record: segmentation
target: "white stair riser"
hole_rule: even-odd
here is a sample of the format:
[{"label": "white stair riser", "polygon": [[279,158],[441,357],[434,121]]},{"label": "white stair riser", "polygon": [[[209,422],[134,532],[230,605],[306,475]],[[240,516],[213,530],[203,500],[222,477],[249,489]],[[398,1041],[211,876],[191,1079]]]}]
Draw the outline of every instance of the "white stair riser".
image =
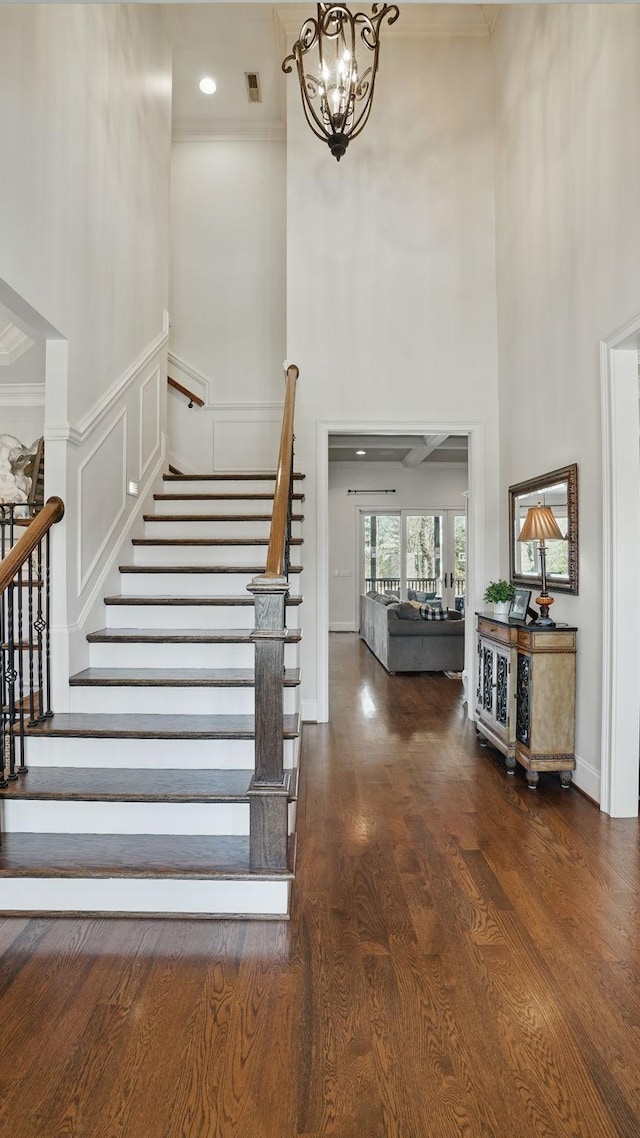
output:
[{"label": "white stair riser", "polygon": [[[148,667],[185,668],[253,668],[255,661],[255,649],[253,644],[223,643],[206,644],[186,643],[146,643],[90,643],[90,666],[98,667],[144,668]],[[285,649],[285,667],[298,667],[298,644],[286,644]]]},{"label": "white stair riser", "polygon": [[155,544],[148,546],[133,545],[133,561],[134,565],[191,566],[253,566],[266,564],[267,545],[195,546],[184,544],[173,546]]},{"label": "white stair riser", "polygon": [[20,877],[16,878],[0,878],[0,910],[5,915],[12,912],[93,912],[165,914],[187,914],[287,916],[290,881],[248,881],[226,880],[207,881],[176,878],[148,879],[142,878],[37,878]]},{"label": "white stair riser", "polygon": [[[122,596],[172,596],[176,597],[205,596],[213,597],[222,595],[237,596],[247,596],[247,587],[254,578],[254,573],[199,573],[195,574],[181,573],[120,573]],[[293,574],[290,579],[290,594],[295,596],[300,595],[302,574]]]},{"label": "white stair riser", "polygon": [[[253,629],[255,625],[255,611],[253,606],[236,605],[232,606],[214,605],[126,605],[105,605],[105,627],[112,629],[121,628],[183,628],[203,630],[236,628],[241,629]],[[301,605],[287,606],[286,616],[287,628],[294,629],[299,627]]]},{"label": "white stair riser", "polygon": [[[154,714],[217,715],[254,714],[254,688],[174,687],[75,687],[70,688],[70,709],[72,713]],[[284,714],[295,713],[298,708],[298,688],[285,688],[284,693]]]},{"label": "white stair riser", "polygon": [[[204,518],[198,521],[186,520],[177,520],[147,521],[144,525],[144,537],[152,539],[167,538],[218,538],[222,539],[255,538],[269,539],[270,533],[270,521],[254,522],[226,521],[209,521]],[[292,522],[292,535],[296,537],[301,536],[301,522]]]},{"label": "white stair riser", "polygon": [[[271,515],[273,510],[273,498],[262,499],[252,498],[248,492],[249,496],[243,498],[233,499],[228,498],[218,499],[209,497],[198,499],[191,499],[187,497],[162,499],[154,501],[154,514],[212,514],[229,516],[246,513]],[[302,513],[304,503],[298,500],[293,503],[293,513]],[[204,491],[196,489],[188,491],[198,495]]]},{"label": "white stair riser", "polygon": [[[163,480],[161,493],[184,495],[195,494],[222,494],[273,494],[275,485],[275,474],[272,478],[264,479],[208,479],[204,478],[184,481]],[[295,484],[297,491],[298,485],[304,484],[298,479]]]},{"label": "white stair riser", "polygon": [[[77,737],[54,737],[48,738],[28,737],[25,741],[25,762],[30,767],[98,767],[159,770],[202,769],[254,769],[255,744],[253,739],[112,739]],[[298,739],[285,739],[283,743],[283,761],[286,769],[292,769],[297,763]]]},{"label": "white stair riser", "polygon": [[176,835],[226,835],[243,836],[249,833],[249,803],[92,802],[24,800],[18,801],[7,800],[0,804],[3,832],[40,833],[68,833]]}]

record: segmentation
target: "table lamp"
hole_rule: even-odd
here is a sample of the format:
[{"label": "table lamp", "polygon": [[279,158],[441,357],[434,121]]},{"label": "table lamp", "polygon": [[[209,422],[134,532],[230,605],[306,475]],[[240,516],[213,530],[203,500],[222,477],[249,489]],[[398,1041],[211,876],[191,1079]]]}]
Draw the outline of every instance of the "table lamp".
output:
[{"label": "table lamp", "polygon": [[536,599],[536,604],[540,605],[540,613],[534,624],[550,627],[555,627],[555,622],[549,617],[549,607],[554,603],[554,599],[547,594],[546,568],[546,554],[545,541],[550,540],[566,540],[560,530],[553,513],[551,507],[539,504],[528,509],[527,515],[518,538],[520,542],[538,541],[539,545],[542,584],[541,593]]}]

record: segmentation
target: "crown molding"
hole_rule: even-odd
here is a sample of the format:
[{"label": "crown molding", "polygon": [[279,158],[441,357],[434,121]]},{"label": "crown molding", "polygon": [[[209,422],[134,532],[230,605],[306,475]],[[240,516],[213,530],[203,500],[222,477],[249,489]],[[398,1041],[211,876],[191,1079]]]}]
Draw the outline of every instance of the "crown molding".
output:
[{"label": "crown molding", "polygon": [[173,122],[172,135],[172,142],[217,141],[283,141],[286,137],[285,123],[279,119],[252,122],[241,119],[218,120],[210,119],[178,119]]},{"label": "crown molding", "polygon": [[[499,5],[490,5],[459,3],[423,3],[409,4],[405,3],[401,5],[400,18],[392,26],[382,25],[384,39],[401,38],[426,38],[444,36],[472,36],[485,37],[491,34],[491,16],[484,9],[496,9]],[[309,5],[292,3],[275,5],[274,13],[283,30],[288,44],[292,44],[298,37],[301,26],[310,15]]]}]

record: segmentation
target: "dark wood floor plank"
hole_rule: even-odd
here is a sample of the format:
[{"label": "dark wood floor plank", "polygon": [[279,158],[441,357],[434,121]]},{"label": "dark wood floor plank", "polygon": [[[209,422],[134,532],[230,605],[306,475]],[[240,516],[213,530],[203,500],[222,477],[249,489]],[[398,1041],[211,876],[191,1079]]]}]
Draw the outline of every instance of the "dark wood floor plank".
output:
[{"label": "dark wood floor plank", "polygon": [[19,1138],[387,1138],[639,1138],[640,943],[638,822],[608,820],[580,794],[543,777],[534,795],[520,775],[507,778],[502,757],[480,747],[464,712],[460,684],[441,675],[388,676],[356,636],[332,636],[331,723],[305,727],[300,784],[298,874],[290,923],[6,919],[0,922],[0,1005],[3,1057],[0,1132]]}]

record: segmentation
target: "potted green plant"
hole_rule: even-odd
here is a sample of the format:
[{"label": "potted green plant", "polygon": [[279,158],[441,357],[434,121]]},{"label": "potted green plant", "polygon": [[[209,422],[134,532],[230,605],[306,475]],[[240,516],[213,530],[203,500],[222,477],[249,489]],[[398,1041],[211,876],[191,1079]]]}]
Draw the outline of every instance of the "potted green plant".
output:
[{"label": "potted green plant", "polygon": [[504,579],[490,582],[485,591],[484,598],[485,601],[493,604],[494,608],[494,615],[499,616],[507,616],[515,593],[514,586]]}]

